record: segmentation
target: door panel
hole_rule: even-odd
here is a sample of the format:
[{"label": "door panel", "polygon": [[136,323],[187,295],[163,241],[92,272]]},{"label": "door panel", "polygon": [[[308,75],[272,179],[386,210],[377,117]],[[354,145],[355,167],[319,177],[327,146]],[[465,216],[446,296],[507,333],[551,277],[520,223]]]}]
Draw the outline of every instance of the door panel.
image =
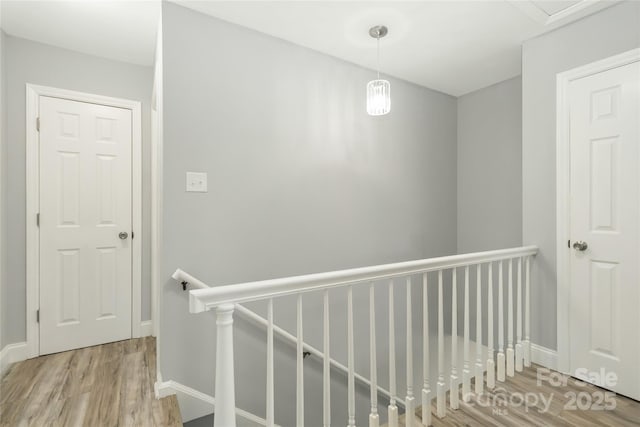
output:
[{"label": "door panel", "polygon": [[589,244],[585,251],[572,250],[571,262],[570,321],[571,372],[582,369],[582,373],[606,371],[616,373],[617,379],[613,385],[580,375],[584,379],[619,393],[640,399],[640,371],[636,368],[640,357],[640,215],[640,93],[640,63],[634,63],[571,82],[570,90],[571,198],[571,241],[583,240]]},{"label": "door panel", "polygon": [[[131,110],[42,96],[40,100],[40,353],[45,354],[114,341],[131,337],[131,207],[131,151],[132,135]],[[124,240],[117,236],[122,230],[130,235]]]}]

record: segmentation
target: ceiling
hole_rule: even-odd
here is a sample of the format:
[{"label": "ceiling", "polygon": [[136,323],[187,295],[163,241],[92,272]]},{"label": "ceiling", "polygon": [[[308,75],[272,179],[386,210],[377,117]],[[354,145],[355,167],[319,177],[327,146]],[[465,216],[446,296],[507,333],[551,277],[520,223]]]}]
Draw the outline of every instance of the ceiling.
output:
[{"label": "ceiling", "polygon": [[[613,4],[616,0],[527,0],[465,1],[450,0],[432,1],[265,1],[209,1],[173,0],[183,6],[231,22],[370,68],[376,68],[375,41],[368,36],[370,26],[381,24],[389,26],[389,35],[381,41],[380,72],[456,96],[461,95],[518,75],[521,71],[521,46],[523,41]],[[9,34],[103,57],[145,65],[153,64],[156,29],[160,10],[158,1],[95,0],[73,1],[22,1],[2,0],[2,28]]]},{"label": "ceiling", "polygon": [[549,0],[547,1],[533,1],[531,2],[543,12],[550,16],[558,13],[580,2],[580,0],[575,0],[571,1],[569,0],[564,1],[560,0]]},{"label": "ceiling", "polygon": [[80,52],[125,62],[149,66],[154,63],[157,30],[160,14],[160,1],[79,0],[73,1],[50,1],[0,0],[2,28],[7,34]]}]

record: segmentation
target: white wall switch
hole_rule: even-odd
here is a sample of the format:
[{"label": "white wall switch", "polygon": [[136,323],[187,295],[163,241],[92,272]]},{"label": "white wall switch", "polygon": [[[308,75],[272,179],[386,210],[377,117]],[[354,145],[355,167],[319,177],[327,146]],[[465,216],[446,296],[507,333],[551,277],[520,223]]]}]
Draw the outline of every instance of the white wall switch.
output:
[{"label": "white wall switch", "polygon": [[186,172],[186,192],[207,192],[207,173],[193,172]]}]

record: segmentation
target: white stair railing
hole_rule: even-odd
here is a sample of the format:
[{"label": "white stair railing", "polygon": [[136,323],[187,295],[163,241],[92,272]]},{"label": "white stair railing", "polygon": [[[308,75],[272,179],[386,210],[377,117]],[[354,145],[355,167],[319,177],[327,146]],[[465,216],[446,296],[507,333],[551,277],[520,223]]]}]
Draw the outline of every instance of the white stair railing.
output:
[{"label": "white stair railing", "polygon": [[[323,362],[323,381],[330,385],[330,375],[331,369],[337,370],[346,376],[348,375],[348,367],[330,357],[329,332],[329,292],[325,289],[324,293],[323,312],[323,346],[324,352],[302,341],[303,349],[302,355],[306,352],[310,355],[312,355]],[[266,330],[268,329],[268,320],[240,304],[235,304],[234,313],[241,317]],[[188,284],[190,288],[201,289],[211,288],[200,280],[178,268],[171,277],[175,280],[181,282],[186,291]],[[274,335],[278,336],[288,343],[297,348],[298,342],[297,337],[278,326],[274,323],[273,327]],[[327,399],[327,405],[324,405],[325,410],[323,413],[327,422],[326,426],[330,426],[330,387],[324,387],[323,399]],[[356,372],[354,375],[355,381],[366,387],[371,387],[371,382],[365,377]],[[387,398],[391,398],[391,392],[377,384],[377,392]],[[405,402],[400,399],[396,399],[397,403],[404,408]]]},{"label": "white stair railing", "polygon": [[431,412],[430,403],[432,398],[431,394],[430,377],[430,353],[429,330],[429,309],[428,286],[428,274],[424,272],[422,276],[423,280],[423,354],[423,379],[422,402],[422,423],[427,426],[431,424]]},{"label": "white stair railing", "polygon": [[323,307],[323,346],[324,350],[323,365],[323,427],[329,427],[331,423],[330,387],[330,344],[329,295],[328,290],[324,290]]},{"label": "white stair railing", "polygon": [[[450,409],[456,410],[459,405],[458,397],[462,386],[463,400],[467,402],[471,395],[470,378],[475,377],[475,394],[483,393],[483,372],[487,368],[487,388],[495,388],[496,368],[498,381],[505,381],[505,373],[511,376],[530,364],[530,260],[537,252],[537,247],[530,246],[382,265],[324,273],[214,287],[210,287],[180,269],[172,276],[177,280],[194,284],[198,288],[190,291],[190,312],[195,313],[215,309],[217,313],[216,379],[215,384],[216,402],[214,427],[235,427],[235,380],[233,368],[233,310],[267,326],[267,360],[266,425],[275,425],[274,377],[274,332],[294,342],[298,353],[296,360],[296,426],[304,425],[303,351],[309,351],[323,359],[323,426],[331,426],[330,393],[331,379],[329,369],[339,365],[347,374],[348,402],[348,419],[336,423],[355,427],[355,381],[358,377],[370,386],[371,394],[369,426],[379,426],[377,372],[376,343],[375,282],[388,279],[389,325],[389,392],[384,391],[389,400],[388,423],[390,427],[398,426],[396,378],[394,302],[395,278],[404,278],[406,287],[406,373],[405,426],[417,426],[420,422],[415,416],[415,403],[413,377],[413,357],[412,286],[412,277],[418,274],[422,276],[423,290],[423,352],[422,424],[426,426],[431,424],[430,351],[428,273],[437,273],[438,291],[437,311],[438,375],[436,394],[436,416],[446,417],[446,376],[449,376]],[[370,381],[358,375],[355,370],[353,287],[369,284]],[[330,359],[329,344],[330,335],[329,292],[338,288],[347,288],[347,367]],[[323,353],[303,342],[302,294],[315,291],[323,291]],[[273,324],[273,299],[296,294],[296,337]],[[451,366],[445,367],[444,292],[444,273],[451,278]],[[464,269],[464,319],[462,379],[458,375],[458,293],[458,268]],[[476,300],[475,367],[472,375],[470,355],[470,315],[469,278],[470,266],[476,270]],[[496,262],[498,269],[498,356],[494,362],[493,266]],[[503,272],[504,261],[508,262],[507,347],[505,356]],[[258,300],[268,300],[267,320],[238,304]],[[482,326],[482,309],[486,309],[488,330],[486,355],[483,359]],[[517,295],[515,321],[513,306],[513,260],[517,262]],[[483,271],[487,271],[486,282],[487,305],[482,304]],[[524,309],[522,305],[522,267],[524,271]],[[517,331],[514,343],[514,325]],[[524,337],[521,329],[524,322]]]},{"label": "white stair railing", "polygon": [[389,319],[389,379],[390,384],[389,387],[391,395],[388,410],[388,421],[389,427],[398,427],[398,409],[396,403],[398,399],[397,396],[396,376],[395,339],[395,312],[393,280],[389,280],[388,289]]},{"label": "white stair railing", "polygon": [[494,325],[493,321],[494,317],[493,302],[493,263],[488,263],[488,280],[487,303],[487,313],[489,313],[487,323],[488,336],[487,343],[487,355],[486,370],[487,374],[486,377],[487,388],[492,389],[495,387],[495,376],[494,345]]},{"label": "white stair railing", "polygon": [[376,345],[375,306],[375,291],[374,284],[371,282],[369,289],[369,309],[370,331],[370,377],[371,385],[370,389],[371,403],[371,412],[369,418],[369,423],[371,427],[379,427],[379,418],[377,408],[378,401],[377,400],[377,359],[376,355],[377,351]]},{"label": "white stair railing", "polygon": [[[227,344],[233,342],[233,314],[234,308],[232,304],[223,304],[218,307],[216,311],[216,325],[217,329],[216,342],[216,375],[215,379],[216,401],[216,413],[215,417],[219,426],[230,425],[235,426],[235,393],[234,362],[233,347]],[[224,390],[224,393],[217,391]]]}]

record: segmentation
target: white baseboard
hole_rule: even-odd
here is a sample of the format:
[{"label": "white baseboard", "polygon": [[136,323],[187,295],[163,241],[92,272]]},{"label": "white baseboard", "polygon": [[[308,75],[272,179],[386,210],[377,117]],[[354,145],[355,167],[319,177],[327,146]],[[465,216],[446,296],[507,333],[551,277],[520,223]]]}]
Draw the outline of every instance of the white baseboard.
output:
[{"label": "white baseboard", "polygon": [[28,355],[27,344],[26,342],[21,342],[17,343],[9,344],[3,348],[0,352],[0,377],[2,377],[11,364],[21,361],[26,360]]},{"label": "white baseboard", "polygon": [[153,321],[151,320],[145,320],[147,321],[142,321],[140,325],[140,336],[143,337],[152,336],[153,334]]},{"label": "white baseboard", "polygon": [[[156,398],[161,398],[175,394],[178,399],[183,422],[185,422],[208,415],[214,412],[215,402],[215,398],[211,396],[177,382],[171,380],[155,384]],[[246,427],[265,426],[267,421],[261,418],[236,407],[237,427]]]},{"label": "white baseboard", "polygon": [[158,398],[162,398],[171,395],[176,395],[178,399],[183,423],[210,414],[214,412],[214,399],[213,397],[174,381],[166,381],[157,385],[156,389]]},{"label": "white baseboard", "polygon": [[[0,352],[0,377],[2,377],[11,364],[28,359],[28,347],[26,342],[18,342],[20,343],[7,344]],[[153,320],[141,321],[140,329],[141,337],[152,336],[153,332]]]},{"label": "white baseboard", "polygon": [[552,350],[542,346],[532,343],[531,344],[531,358],[532,362],[553,370],[557,370],[558,362],[557,350]]}]

